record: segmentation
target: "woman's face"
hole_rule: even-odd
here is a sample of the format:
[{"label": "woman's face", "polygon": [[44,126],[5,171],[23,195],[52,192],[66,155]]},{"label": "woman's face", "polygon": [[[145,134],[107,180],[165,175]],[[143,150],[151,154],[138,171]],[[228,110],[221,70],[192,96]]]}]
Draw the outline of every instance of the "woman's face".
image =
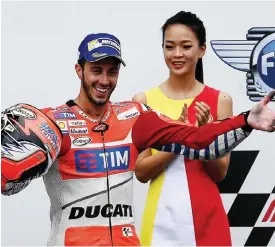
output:
[{"label": "woman's face", "polygon": [[195,73],[195,70],[198,59],[204,55],[205,51],[205,45],[201,46],[200,45],[195,33],[188,26],[180,24],[174,24],[168,26],[165,32],[163,49],[165,61],[171,73],[179,76],[187,74],[192,72]]}]

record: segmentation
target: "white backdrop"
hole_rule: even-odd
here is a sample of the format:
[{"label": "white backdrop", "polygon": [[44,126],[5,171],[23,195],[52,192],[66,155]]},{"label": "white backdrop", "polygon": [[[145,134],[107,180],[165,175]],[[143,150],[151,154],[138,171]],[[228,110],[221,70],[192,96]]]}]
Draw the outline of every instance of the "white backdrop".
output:
[{"label": "white backdrop", "polygon": [[[184,1],[180,2],[2,2],[2,81],[1,110],[19,102],[24,102],[32,104],[38,107],[56,106],[76,97],[78,93],[80,83],[74,70],[78,45],[87,34],[93,32],[109,32],[118,36],[122,44],[122,50],[127,66],[121,69],[119,83],[113,95],[112,100],[130,100],[135,93],[146,90],[162,82],[167,78],[168,72],[164,63],[161,48],[161,27],[167,18],[182,10],[194,12],[203,20],[207,31],[207,50],[204,60],[205,82],[210,86],[227,92],[233,97],[235,114],[250,108],[254,103],[250,101],[246,95],[245,73],[233,69],[223,63],[215,54],[209,44],[210,40],[222,39],[227,40],[244,40],[247,32],[251,27],[275,26],[275,19],[274,14],[275,2],[191,2]],[[42,179],[37,179],[27,189],[16,195],[9,197],[1,196],[2,204],[2,245],[29,245],[45,245],[47,240],[50,228],[49,213],[49,202]],[[274,145],[274,135],[255,131],[249,139],[240,145],[237,149],[261,150],[252,172],[263,178],[263,180],[249,183],[251,192],[259,190],[259,186],[268,187],[274,186],[274,162],[275,158]],[[137,231],[139,231],[148,184],[141,184],[135,181],[135,206]],[[232,232],[234,245],[242,245],[242,232]],[[275,246],[275,235],[272,240]]]}]

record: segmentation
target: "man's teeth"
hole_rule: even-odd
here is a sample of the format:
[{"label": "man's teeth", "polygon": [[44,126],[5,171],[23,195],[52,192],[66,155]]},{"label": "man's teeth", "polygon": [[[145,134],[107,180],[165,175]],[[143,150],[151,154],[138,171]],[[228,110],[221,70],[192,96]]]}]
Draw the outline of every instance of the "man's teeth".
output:
[{"label": "man's teeth", "polygon": [[104,93],[107,92],[108,88],[103,88],[95,87],[97,91]]}]

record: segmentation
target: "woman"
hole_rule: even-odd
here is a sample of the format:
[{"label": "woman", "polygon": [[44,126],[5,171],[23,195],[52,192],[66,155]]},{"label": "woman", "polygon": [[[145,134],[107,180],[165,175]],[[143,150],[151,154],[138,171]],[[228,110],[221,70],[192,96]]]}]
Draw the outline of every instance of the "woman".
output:
[{"label": "woman", "polygon": [[[202,246],[212,245],[227,246],[231,245],[229,224],[216,183],[225,177],[229,163],[230,156],[217,160],[206,162],[191,160],[168,153],[151,150],[145,150],[139,157],[136,164],[136,176],[139,181],[145,183],[151,181],[144,213],[141,231],[141,245],[167,245],[182,246],[193,245]],[[206,32],[203,23],[196,15],[189,12],[181,11],[167,20],[162,28],[163,34],[163,51],[166,64],[170,71],[169,78],[160,85],[145,92],[135,95],[133,100],[144,103],[174,119],[180,119],[184,121],[188,121],[192,124],[202,125],[208,122],[226,118],[232,116],[232,99],[228,94],[209,87],[203,84],[202,58],[206,49]],[[198,155],[195,151],[192,155]]]}]

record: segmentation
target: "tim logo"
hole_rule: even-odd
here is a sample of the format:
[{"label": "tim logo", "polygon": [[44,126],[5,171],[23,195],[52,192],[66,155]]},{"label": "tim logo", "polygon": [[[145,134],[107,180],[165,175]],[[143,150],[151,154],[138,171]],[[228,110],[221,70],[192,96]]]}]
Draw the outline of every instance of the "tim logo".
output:
[{"label": "tim logo", "polygon": [[105,154],[102,149],[98,150],[79,150],[75,151],[75,157],[76,171],[85,173],[104,172],[108,169],[110,171],[122,170],[126,170],[129,168],[130,154],[130,149],[129,145],[124,147],[106,148]]},{"label": "tim logo", "polygon": [[219,58],[228,65],[235,69],[246,72],[247,94],[251,101],[259,101],[275,88],[275,27],[254,27],[249,30],[246,36],[247,40],[214,40],[210,42],[213,49]]},{"label": "tim logo", "polygon": [[75,113],[71,112],[58,112],[53,114],[56,119],[73,119],[77,118]]}]

